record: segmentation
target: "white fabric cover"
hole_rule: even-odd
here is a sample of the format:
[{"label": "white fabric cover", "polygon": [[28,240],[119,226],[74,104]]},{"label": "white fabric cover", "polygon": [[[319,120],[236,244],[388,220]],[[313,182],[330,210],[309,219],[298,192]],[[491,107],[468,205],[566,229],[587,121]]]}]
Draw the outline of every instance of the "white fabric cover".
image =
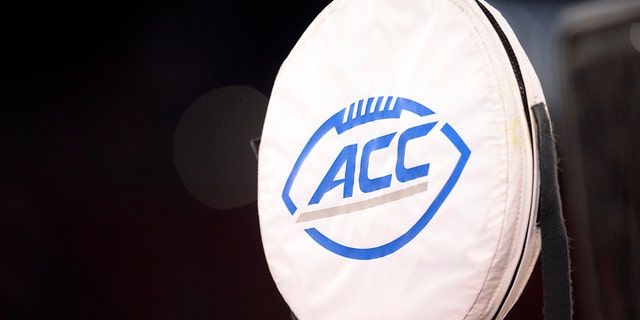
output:
[{"label": "white fabric cover", "polygon": [[[258,209],[265,256],[276,285],[296,316],[304,319],[486,319],[498,314],[504,317],[522,291],[538,257],[540,238],[535,223],[538,187],[536,154],[525,112],[512,65],[495,30],[475,1],[453,0],[335,0],[312,22],[282,65],[271,93],[259,153],[258,182]],[[537,77],[518,41],[500,14],[483,1],[497,19],[515,51],[526,86],[529,106],[545,101]]]}]

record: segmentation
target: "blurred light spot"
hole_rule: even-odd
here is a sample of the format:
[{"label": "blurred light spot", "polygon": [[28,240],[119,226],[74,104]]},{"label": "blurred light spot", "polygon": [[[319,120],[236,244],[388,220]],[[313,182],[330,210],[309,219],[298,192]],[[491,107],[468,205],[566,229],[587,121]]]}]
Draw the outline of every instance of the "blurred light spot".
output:
[{"label": "blurred light spot", "polygon": [[633,23],[630,28],[630,39],[632,44],[636,50],[640,51],[640,23]]},{"label": "blurred light spot", "polygon": [[244,86],[229,86],[215,89],[196,100],[187,110],[179,121],[174,138],[174,160],[177,171],[186,189],[199,201],[211,208],[218,209],[229,209],[247,204],[257,199],[257,160],[252,147],[252,141],[260,137],[265,116],[268,99],[256,89]]}]

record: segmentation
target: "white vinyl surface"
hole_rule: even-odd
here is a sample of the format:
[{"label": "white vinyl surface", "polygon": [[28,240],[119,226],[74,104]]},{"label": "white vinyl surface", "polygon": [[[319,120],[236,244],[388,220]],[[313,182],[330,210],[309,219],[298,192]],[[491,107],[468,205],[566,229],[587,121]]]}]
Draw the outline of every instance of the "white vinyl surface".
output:
[{"label": "white vinyl surface", "polygon": [[[475,1],[335,0],[312,22],[282,65],[271,93],[259,153],[258,182],[258,206],[263,246],[271,274],[286,302],[299,319],[482,319],[495,316],[508,292],[521,260],[519,275],[501,316],[514,304],[531,272],[539,250],[539,234],[534,227],[538,188],[535,155],[521,97],[510,61],[493,27]],[[494,11],[516,52],[526,83],[530,105],[544,100],[536,75],[505,21]]]}]

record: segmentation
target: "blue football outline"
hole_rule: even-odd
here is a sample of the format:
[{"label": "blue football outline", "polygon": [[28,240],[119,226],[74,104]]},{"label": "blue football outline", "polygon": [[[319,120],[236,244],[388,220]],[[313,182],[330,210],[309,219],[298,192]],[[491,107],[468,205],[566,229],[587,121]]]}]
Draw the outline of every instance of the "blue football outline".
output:
[{"label": "blue football outline", "polygon": [[[366,248],[356,248],[343,245],[330,239],[315,228],[304,229],[306,233],[315,241],[327,250],[344,257],[359,260],[368,260],[381,258],[397,251],[417,236],[431,220],[458,181],[470,156],[471,151],[454,129],[446,122],[440,130],[456,148],[460,152],[460,156],[449,178],[426,211],[408,231],[388,243],[376,247]],[[357,126],[382,119],[399,119],[403,111],[411,112],[421,117],[434,114],[432,110],[417,102],[406,98],[397,97],[394,107],[390,108],[392,96],[387,97],[384,108],[379,109],[384,97],[380,96],[377,100],[375,108],[370,108],[376,98],[372,97],[366,99],[366,106],[362,106],[365,100],[359,100],[357,106],[356,117],[344,120],[347,108],[342,109],[325,121],[311,137],[303,149],[295,163],[283,189],[282,198],[291,215],[295,214],[297,208],[289,194],[300,168],[315,145],[329,132],[334,129],[338,135]],[[352,103],[349,108],[349,114],[353,114],[356,104]],[[365,108],[365,114],[361,113],[363,107]]]}]

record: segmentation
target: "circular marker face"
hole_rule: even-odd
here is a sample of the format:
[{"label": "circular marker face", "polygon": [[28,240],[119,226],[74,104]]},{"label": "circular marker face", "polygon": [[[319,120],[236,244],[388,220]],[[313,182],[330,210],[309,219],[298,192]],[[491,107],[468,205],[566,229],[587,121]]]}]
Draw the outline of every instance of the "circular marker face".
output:
[{"label": "circular marker face", "polygon": [[478,1],[338,0],[331,3],[306,30],[282,64],[272,89],[261,142],[258,176],[258,210],[265,257],[277,287],[294,313],[301,319],[472,319],[501,318],[515,300],[502,301],[511,292],[517,297],[537,259],[539,234],[534,231],[537,191],[534,143],[526,116],[528,106],[523,100],[516,74],[520,74],[530,102],[544,101],[536,75],[505,21],[501,29],[522,68],[516,71],[495,28]]},{"label": "circular marker face", "polygon": [[245,86],[228,86],[215,89],[198,98],[184,113],[177,126],[174,138],[174,159],[177,171],[186,189],[197,199],[208,207],[216,209],[228,209],[241,206],[256,200],[257,168],[257,160],[252,145],[261,135],[268,100],[264,94],[253,88]]}]

